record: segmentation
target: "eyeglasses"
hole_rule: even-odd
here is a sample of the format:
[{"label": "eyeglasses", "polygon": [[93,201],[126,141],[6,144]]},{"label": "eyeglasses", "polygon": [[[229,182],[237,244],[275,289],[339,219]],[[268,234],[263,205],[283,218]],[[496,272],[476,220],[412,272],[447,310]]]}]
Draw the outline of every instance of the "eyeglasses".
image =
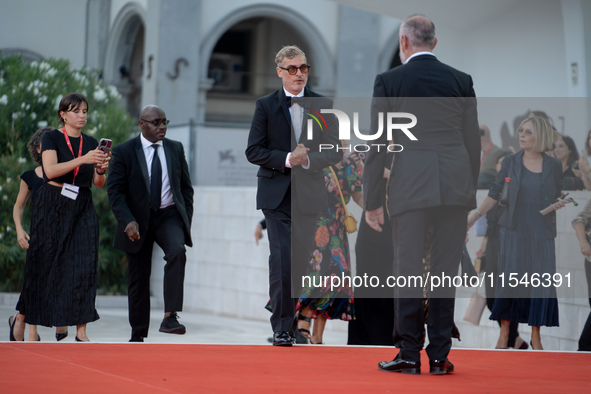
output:
[{"label": "eyeglasses", "polygon": [[306,64],[304,64],[299,67],[297,67],[292,65],[286,68],[285,67],[277,66],[281,69],[288,71],[288,72],[290,75],[294,75],[296,74],[298,69],[300,70],[302,74],[307,74],[311,66]]},{"label": "eyeglasses", "polygon": [[532,130],[530,129],[525,129],[521,128],[519,129],[518,130],[518,134],[520,134],[524,133],[524,132],[528,134],[532,134]]},{"label": "eyeglasses", "polygon": [[161,125],[169,125],[170,122],[171,121],[166,119],[162,120],[156,120],[154,121],[146,120],[142,118],[139,119],[150,124],[151,124],[155,126],[155,127],[159,127]]}]

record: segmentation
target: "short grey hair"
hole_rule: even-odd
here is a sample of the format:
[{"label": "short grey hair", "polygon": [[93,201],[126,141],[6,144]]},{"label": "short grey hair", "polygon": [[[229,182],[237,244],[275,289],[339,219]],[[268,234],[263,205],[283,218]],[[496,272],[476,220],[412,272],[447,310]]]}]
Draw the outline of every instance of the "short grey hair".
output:
[{"label": "short grey hair", "polygon": [[435,25],[430,19],[423,15],[417,14],[413,14],[405,19],[402,23],[399,30],[399,36],[403,35],[407,37],[412,47],[418,48],[423,47],[433,48],[435,44]]},{"label": "short grey hair", "polygon": [[288,59],[293,59],[294,57],[299,55],[303,57],[307,62],[305,53],[297,46],[293,45],[288,45],[290,46],[285,46],[280,49],[277,53],[275,57],[275,62],[278,68],[281,66],[285,57],[290,58]]}]

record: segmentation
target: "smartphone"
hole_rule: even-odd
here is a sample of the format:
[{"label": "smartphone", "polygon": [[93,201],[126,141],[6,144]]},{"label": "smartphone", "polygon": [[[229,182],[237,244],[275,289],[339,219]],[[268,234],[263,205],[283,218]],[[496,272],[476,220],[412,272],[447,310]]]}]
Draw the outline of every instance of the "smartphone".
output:
[{"label": "smartphone", "polygon": [[112,140],[103,138],[103,139],[100,140],[98,148],[104,152],[108,154],[109,154],[112,146]]}]

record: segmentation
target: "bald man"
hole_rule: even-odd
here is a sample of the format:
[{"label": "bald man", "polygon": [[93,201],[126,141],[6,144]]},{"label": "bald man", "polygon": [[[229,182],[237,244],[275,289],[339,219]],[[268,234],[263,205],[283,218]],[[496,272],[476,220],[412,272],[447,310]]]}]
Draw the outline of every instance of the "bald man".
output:
[{"label": "bald man", "polygon": [[[480,138],[473,84],[470,76],[439,61],[432,52],[437,42],[434,24],[425,16],[415,15],[404,20],[399,30],[400,57],[403,65],[376,76],[373,97],[387,99],[375,99],[374,114],[392,112],[410,112],[417,117],[417,125],[411,130],[418,140],[412,142],[398,129],[393,134],[393,140],[404,144],[404,151],[396,153],[387,190],[387,211],[383,208],[386,194],[382,180],[387,154],[385,149],[369,151],[363,177],[363,186],[366,193],[366,222],[377,231],[381,231],[385,213],[389,213],[392,230],[394,276],[403,278],[422,277],[422,265],[427,232],[431,229],[430,247],[430,277],[439,276],[443,273],[454,275],[458,272],[467,228],[466,219],[468,212],[476,206],[476,188],[480,162]],[[383,371],[417,374],[421,373],[420,355],[425,321],[423,298],[423,289],[420,285],[394,289],[395,342],[401,350],[392,361],[379,362],[378,368]],[[427,328],[429,343],[426,349],[432,374],[446,374],[454,371],[454,366],[447,358],[452,345],[451,336],[453,326],[455,289],[447,287],[430,292]],[[385,132],[375,144],[387,144]],[[378,129],[375,123],[370,130]],[[373,124],[378,116],[372,116]]]},{"label": "bald man", "polygon": [[113,246],[126,252],[128,262],[129,284],[128,290],[129,320],[132,330],[130,342],[142,342],[148,335],[150,316],[150,281],[153,243],[157,243],[163,250],[166,263],[164,270],[164,301],[165,313],[159,331],[174,334],[185,334],[186,327],[179,323],[177,313],[183,309],[183,290],[186,258],[185,245],[192,246],[191,233],[191,223],[193,211],[193,189],[183,147],[181,142],[165,139],[168,122],[165,112],[157,106],[149,105],[142,109],[138,123],[141,129],[141,135],[113,148],[107,189],[111,207],[118,224],[115,232]]}]

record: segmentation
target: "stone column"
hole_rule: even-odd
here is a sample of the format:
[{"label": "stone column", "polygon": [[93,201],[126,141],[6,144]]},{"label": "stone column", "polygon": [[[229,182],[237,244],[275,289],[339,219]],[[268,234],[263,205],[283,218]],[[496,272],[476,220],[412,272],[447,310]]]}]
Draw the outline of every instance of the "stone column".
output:
[{"label": "stone column", "polygon": [[198,59],[201,40],[199,25],[202,11],[201,0],[148,0],[144,62],[142,105],[156,104],[165,110],[168,118],[177,123],[184,123],[195,117],[198,101]]},{"label": "stone column", "polygon": [[337,47],[337,69],[336,96],[371,97],[373,90],[373,85],[378,68],[380,15],[345,6],[340,6],[339,29]]},{"label": "stone column", "polygon": [[86,12],[87,24],[85,55],[85,66],[92,69],[99,69],[102,73],[105,63],[105,57],[109,34],[109,26],[111,7],[111,0],[88,0]]}]

